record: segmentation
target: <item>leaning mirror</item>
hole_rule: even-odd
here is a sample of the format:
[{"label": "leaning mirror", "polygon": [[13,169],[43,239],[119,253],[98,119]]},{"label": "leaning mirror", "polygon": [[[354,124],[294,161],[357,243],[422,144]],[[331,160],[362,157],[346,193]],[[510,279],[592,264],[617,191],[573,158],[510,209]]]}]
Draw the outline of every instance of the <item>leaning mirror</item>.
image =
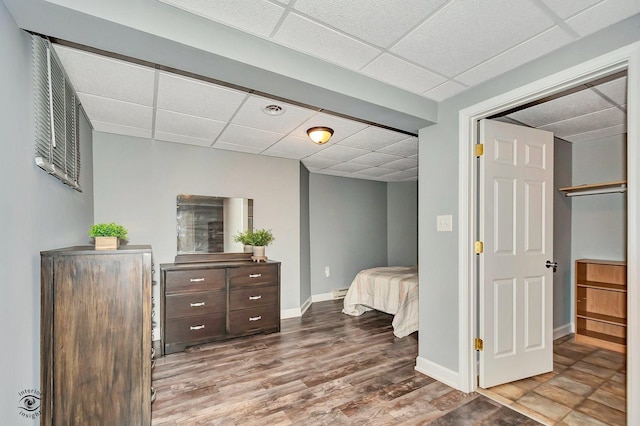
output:
[{"label": "leaning mirror", "polygon": [[177,198],[177,254],[234,253],[243,252],[243,245],[234,241],[234,236],[239,233],[253,228],[253,199],[221,197],[180,194]]}]

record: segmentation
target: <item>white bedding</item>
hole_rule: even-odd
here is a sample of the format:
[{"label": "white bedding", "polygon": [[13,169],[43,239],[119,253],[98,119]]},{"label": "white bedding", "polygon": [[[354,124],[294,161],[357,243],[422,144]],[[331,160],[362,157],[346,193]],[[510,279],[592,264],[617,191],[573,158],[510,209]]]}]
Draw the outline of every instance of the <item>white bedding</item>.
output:
[{"label": "white bedding", "polygon": [[404,337],[418,330],[418,272],[416,267],[378,267],[360,271],[353,280],[345,297],[343,313],[357,317],[367,311],[375,309],[395,316],[392,323],[395,337]]}]

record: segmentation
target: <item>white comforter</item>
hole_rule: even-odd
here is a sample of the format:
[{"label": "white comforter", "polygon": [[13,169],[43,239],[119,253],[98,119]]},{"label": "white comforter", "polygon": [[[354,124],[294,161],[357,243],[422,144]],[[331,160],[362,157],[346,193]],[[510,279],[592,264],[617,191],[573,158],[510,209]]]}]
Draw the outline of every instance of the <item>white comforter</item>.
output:
[{"label": "white comforter", "polygon": [[377,267],[359,272],[354,279],[345,297],[343,313],[357,317],[367,311],[374,309],[394,315],[392,325],[394,329],[394,335],[398,337],[404,337],[418,330],[418,273],[416,267]]}]

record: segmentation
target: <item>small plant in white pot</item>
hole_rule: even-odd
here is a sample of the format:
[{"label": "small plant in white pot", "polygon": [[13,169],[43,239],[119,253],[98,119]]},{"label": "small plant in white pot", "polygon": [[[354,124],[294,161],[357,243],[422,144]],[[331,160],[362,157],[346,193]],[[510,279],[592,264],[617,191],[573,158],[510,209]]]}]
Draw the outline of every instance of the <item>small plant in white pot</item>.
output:
[{"label": "small plant in white pot", "polygon": [[265,255],[265,247],[275,240],[275,239],[271,230],[261,229],[257,229],[251,233],[251,244],[253,247],[253,255],[252,259],[258,261],[262,260],[266,261],[267,257]]},{"label": "small plant in white pot", "polygon": [[98,224],[94,224],[90,229],[88,234],[95,239],[95,250],[114,250],[118,249],[120,240],[126,240],[128,231],[124,226],[113,223],[102,223]]},{"label": "small plant in white pot", "polygon": [[253,234],[252,230],[247,230],[245,231],[240,231],[233,237],[235,242],[240,243],[244,245],[244,253],[252,253],[253,250],[252,245],[253,244],[252,235]]}]

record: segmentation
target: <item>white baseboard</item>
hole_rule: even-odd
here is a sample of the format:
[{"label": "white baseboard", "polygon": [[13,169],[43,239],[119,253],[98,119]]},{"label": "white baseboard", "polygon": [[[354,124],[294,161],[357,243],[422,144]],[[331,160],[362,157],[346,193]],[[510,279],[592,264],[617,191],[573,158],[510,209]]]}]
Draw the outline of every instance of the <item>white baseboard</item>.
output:
[{"label": "white baseboard", "polygon": [[313,303],[331,300],[334,300],[333,293],[329,293],[319,294],[311,296],[311,300]]},{"label": "white baseboard", "polygon": [[310,296],[303,304],[301,307],[301,315],[303,315],[308,309],[311,305],[312,303],[312,299]]},{"label": "white baseboard", "polygon": [[416,359],[416,363],[415,370],[430,377],[448,385],[455,389],[459,390],[463,389],[460,383],[460,374],[445,367],[418,356]]},{"label": "white baseboard", "polygon": [[311,305],[312,301],[312,298],[308,298],[302,305],[301,307],[281,310],[281,319],[293,318],[297,317],[301,317]]},{"label": "white baseboard", "polygon": [[575,332],[575,324],[573,323],[569,323],[562,326],[558,327],[553,330],[553,340],[563,337],[567,335]]}]

